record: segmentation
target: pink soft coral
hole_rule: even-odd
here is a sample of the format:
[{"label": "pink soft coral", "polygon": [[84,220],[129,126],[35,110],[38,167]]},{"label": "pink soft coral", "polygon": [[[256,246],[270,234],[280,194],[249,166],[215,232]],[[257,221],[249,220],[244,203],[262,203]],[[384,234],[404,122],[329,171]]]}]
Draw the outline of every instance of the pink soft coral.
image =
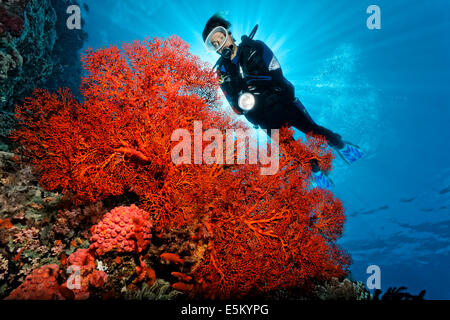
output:
[{"label": "pink soft coral", "polygon": [[59,265],[51,264],[40,267],[27,276],[24,282],[19,287],[12,291],[10,295],[5,300],[63,300],[64,298],[59,289],[60,287],[57,281],[57,277],[59,273]]},{"label": "pink soft coral", "polygon": [[115,208],[106,214],[101,222],[92,228],[92,236],[90,240],[91,244],[90,249],[100,256],[110,251],[121,252],[135,252],[139,253],[148,246],[152,237],[151,231],[152,225],[150,218],[149,213],[133,205],[129,207],[119,207]]},{"label": "pink soft coral", "polygon": [[[76,278],[73,278],[74,282],[73,284],[70,280],[67,282],[61,286],[69,289],[73,292],[75,300],[83,300],[88,299],[90,295],[89,288],[92,287],[101,288],[106,282],[108,277],[106,273],[95,269],[95,259],[88,249],[79,249],[70,255],[67,261],[71,267],[71,271],[76,277],[79,270],[79,283],[77,283]],[[79,285],[79,287],[75,286]]]}]

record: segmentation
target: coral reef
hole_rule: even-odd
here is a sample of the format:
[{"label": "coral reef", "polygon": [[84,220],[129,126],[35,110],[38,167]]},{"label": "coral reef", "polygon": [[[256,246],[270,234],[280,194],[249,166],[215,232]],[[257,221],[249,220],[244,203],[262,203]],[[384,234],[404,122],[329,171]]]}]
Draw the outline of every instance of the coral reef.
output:
[{"label": "coral reef", "polygon": [[0,5],[0,37],[4,36],[8,33],[15,37],[19,36],[23,28],[24,23],[23,18],[23,11],[25,7],[29,0],[5,0]]},{"label": "coral reef", "polygon": [[132,291],[127,291],[124,297],[128,300],[175,300],[179,299],[182,295],[182,293],[176,290],[171,289],[170,283],[161,279],[159,279],[151,286],[145,283],[140,290]]},{"label": "coral reef", "polygon": [[[171,160],[172,133],[178,128],[191,128],[195,119],[202,121],[203,130],[212,128],[220,130],[246,128],[243,123],[234,123],[221,109],[213,71],[188,52],[188,45],[176,36],[167,40],[153,39],[123,45],[122,50],[116,47],[88,51],[82,60],[88,75],[82,80],[83,103],[78,102],[66,89],[53,93],[40,89],[15,110],[20,125],[10,137],[21,146],[17,151],[25,162],[31,164],[40,175],[39,185],[47,190],[69,195],[74,206],[102,201],[108,197],[121,197],[127,192],[134,193],[141,209],[152,213],[152,222],[139,218],[139,214],[119,214],[120,208],[110,213],[93,229],[90,248],[100,256],[110,253],[134,253],[134,278],[129,278],[132,287],[143,281],[154,281],[153,269],[157,278],[169,274],[173,286],[191,295],[213,298],[237,298],[289,287],[301,287],[311,291],[316,280],[324,281],[345,276],[351,259],[334,243],[341,235],[345,219],[341,202],[329,192],[310,188],[311,159],[315,159],[323,170],[330,170],[333,157],[323,137],[310,137],[304,142],[292,140],[293,131],[283,128],[280,132],[280,169],[276,174],[265,176],[259,174],[260,166],[247,163],[236,165],[175,165]],[[191,235],[185,242],[185,250],[156,250],[159,261],[154,258],[155,250],[151,247],[145,253],[152,231],[159,235],[179,229]],[[104,259],[123,260],[106,255]],[[160,266],[165,261],[166,268]]]},{"label": "coral reef", "polygon": [[118,207],[105,214],[102,221],[92,228],[92,233],[90,249],[96,252],[96,254],[101,256],[110,251],[122,252],[134,252],[139,253],[148,246],[152,237],[151,231],[152,225],[149,214],[145,211],[140,209],[133,204],[129,207]]},{"label": "coral reef", "polygon": [[342,281],[336,278],[332,278],[331,280],[327,281],[322,285],[317,286],[314,291],[314,295],[318,297],[318,299],[323,300],[371,300],[371,293],[367,290],[362,282],[354,282],[346,278]]},{"label": "coral reef", "polygon": [[59,285],[57,279],[60,270],[58,266],[54,264],[42,266],[38,269],[34,270],[31,274],[27,276],[25,280],[19,287],[12,291],[10,295],[5,299],[7,300],[63,300],[64,298],[59,289]]},{"label": "coral reef", "polygon": [[89,298],[92,288],[102,288],[105,284],[108,277],[106,273],[95,269],[95,264],[94,259],[87,249],[79,249],[71,255],[67,261],[69,265],[67,270],[73,276],[66,279],[61,272],[60,267],[55,264],[45,265],[36,269],[29,274],[21,285],[10,293],[6,300],[84,300]]},{"label": "coral reef", "polygon": [[[6,210],[1,211],[4,218],[0,221],[0,231],[15,240],[10,241],[0,254],[0,297],[10,294],[8,299],[115,299],[119,298],[132,299],[155,299],[162,300],[183,299],[195,290],[196,279],[191,276],[191,271],[200,265],[207,252],[207,245],[200,243],[201,233],[206,231],[201,224],[175,230],[156,233],[147,248],[142,250],[136,261],[136,252],[124,253],[120,258],[112,255],[113,251],[109,251],[99,260],[95,260],[94,253],[89,248],[89,242],[85,240],[87,247],[77,249],[65,259],[65,254],[74,250],[81,240],[72,240],[82,234],[87,235],[89,227],[99,221],[106,210],[101,201],[91,206],[69,209],[61,209],[48,203],[58,202],[58,196],[54,198],[46,197],[33,206],[27,206],[27,214],[15,208],[7,198],[3,199]],[[264,293],[261,298],[283,300],[289,299],[378,300],[402,300],[423,299],[424,291],[417,296],[406,293],[403,288],[390,288],[382,297],[379,291],[372,297],[361,283],[333,278],[331,280],[318,282],[311,294],[292,287]],[[31,186],[30,181],[12,178],[21,171],[20,167],[12,158],[11,154],[4,153],[5,157],[0,172],[3,178],[10,181],[7,187],[14,187],[12,181]],[[57,224],[62,228],[61,213],[78,232],[64,233],[68,238],[63,241],[54,239],[61,233],[52,232]],[[45,228],[49,229],[44,238],[39,233],[35,219],[40,219],[36,211],[42,211],[41,206],[48,210],[45,214],[52,220]],[[73,266],[78,266],[80,273],[80,288],[68,287],[68,283],[75,284],[70,277],[74,270]],[[57,264],[50,267],[45,263],[50,263],[48,256],[60,256],[60,260],[52,260]],[[11,292],[7,287],[16,287],[22,276],[27,276],[26,280],[16,289]],[[41,199],[45,191],[38,188]],[[37,282],[49,278],[38,287]],[[121,207],[118,211],[128,212]],[[9,214],[8,210],[13,210],[13,214]],[[46,244],[51,250],[45,249]],[[5,251],[6,247],[12,250]],[[140,212],[136,206],[135,211]]]},{"label": "coral reef", "polygon": [[62,0],[21,0],[17,1],[0,1],[0,150],[7,151],[11,143],[7,137],[15,122],[12,112],[16,104],[21,103],[25,97],[30,95],[37,86],[53,90],[59,87],[69,87],[74,93],[78,92],[81,64],[78,54],[88,35],[82,30],[68,30],[65,24],[67,7],[72,4],[76,4],[76,1]]},{"label": "coral reef", "polygon": [[8,260],[5,258],[0,254],[0,280],[3,280],[8,272]]},{"label": "coral reef", "polygon": [[108,277],[105,271],[97,270],[95,264],[95,259],[88,249],[79,249],[71,254],[67,260],[67,263],[69,267],[69,271],[74,275],[73,279],[69,278],[63,287],[73,292],[73,299],[78,300],[84,300],[89,298],[90,294],[90,288],[102,288],[106,282]]},{"label": "coral reef", "polygon": [[[344,219],[342,203],[330,193],[308,188],[308,165],[305,160],[315,156],[326,162],[328,154],[324,152],[321,159],[320,153],[311,152],[316,146],[320,146],[323,141],[311,139],[309,143],[313,144],[310,150],[308,144],[302,145],[296,142],[290,142],[287,132],[281,130],[281,145],[285,159],[281,160],[279,173],[272,175],[260,177],[248,168],[231,172],[227,170],[215,177],[216,185],[202,176],[194,185],[207,195],[203,200],[212,202],[204,204],[208,210],[204,217],[199,237],[206,247],[201,263],[193,267],[192,275],[198,284],[192,294],[197,295],[199,290],[210,297],[239,297],[271,291],[278,288],[298,286],[308,288],[313,279],[325,280],[334,277],[344,277],[350,260],[347,255],[334,245],[334,241],[341,235]],[[188,190],[183,189],[184,198],[200,204]],[[209,182],[201,187],[205,180]]]},{"label": "coral reef", "polygon": [[149,286],[152,286],[156,280],[156,276],[155,272],[153,268],[147,266],[146,262],[141,258],[140,259],[140,265],[136,267],[136,272],[138,276],[135,282],[139,282],[146,281]]},{"label": "coral reef", "polygon": [[70,208],[67,201],[59,194],[46,191],[38,186],[38,178],[30,166],[23,165],[13,153],[0,152],[0,256],[9,263],[1,263],[0,298],[5,296],[9,290],[24,281],[24,278],[37,268],[46,264],[58,264],[78,248],[89,246],[90,227],[99,221],[107,210],[101,202],[82,207]]},{"label": "coral reef", "polygon": [[[303,142],[291,140],[292,130],[281,129],[280,171],[270,176],[259,176],[260,166],[246,162],[238,165],[229,164],[175,165],[171,159],[172,134],[177,128],[191,128],[196,120],[202,121],[203,129],[247,129],[242,122],[234,122],[221,107],[215,73],[197,57],[190,54],[188,44],[175,36],[165,40],[156,38],[87,52],[80,61],[77,55],[87,35],[81,30],[69,30],[65,25],[66,7],[78,2],[66,0],[4,0],[0,5],[0,298],[15,299],[172,299],[197,298],[290,297],[295,292],[300,299],[367,299],[371,297],[361,284],[345,279],[351,260],[335,243],[342,233],[345,219],[342,203],[329,192],[310,188],[311,160],[315,159],[323,171],[331,170],[333,157],[323,137],[309,137]],[[423,298],[424,291],[416,297],[403,292],[404,288],[393,288],[384,293],[383,300]],[[15,142],[14,153],[9,153],[9,133],[17,121],[19,125],[10,137]],[[86,72],[78,91],[81,61]]]},{"label": "coral reef", "polygon": [[22,166],[16,162],[17,158],[13,153],[5,152],[0,152],[0,216],[8,213],[10,217],[12,217],[28,210],[30,205],[42,199],[46,195],[52,193],[46,192],[37,186],[38,182],[30,166]]},{"label": "coral reef", "polygon": [[[66,238],[72,238],[75,230],[82,230],[84,231],[80,234],[82,238],[89,238],[88,228],[100,221],[106,211],[103,207],[102,202],[99,202],[83,208],[65,209],[61,209],[57,211],[56,219],[53,223],[50,232],[52,237],[61,239]],[[50,201],[54,201],[54,199],[46,198]]]},{"label": "coral reef", "polygon": [[9,139],[7,138],[10,133],[16,122],[15,121],[14,113],[10,112],[2,111],[0,109],[0,150],[1,152],[5,152],[9,151]]}]

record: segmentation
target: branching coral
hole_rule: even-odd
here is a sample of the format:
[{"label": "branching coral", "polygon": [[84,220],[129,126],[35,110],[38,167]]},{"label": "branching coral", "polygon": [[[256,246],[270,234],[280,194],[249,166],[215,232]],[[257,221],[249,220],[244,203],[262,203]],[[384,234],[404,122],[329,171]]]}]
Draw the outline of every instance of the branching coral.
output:
[{"label": "branching coral", "polygon": [[[58,215],[57,213],[56,220],[52,226],[52,235],[57,236],[64,236],[66,237],[78,230],[81,229],[87,230],[91,225],[97,223],[102,217],[106,210],[104,210],[101,202],[100,201],[96,203],[88,206],[84,208],[77,208],[70,210],[66,209],[62,210],[58,210]],[[84,235],[87,237],[89,235]]]},{"label": "branching coral", "polygon": [[[166,196],[163,202],[165,206],[153,206],[152,210],[165,213],[167,204],[173,204],[170,199],[183,199],[177,208],[174,204],[168,208],[180,211],[180,215],[163,221],[175,226],[197,222],[200,226],[197,234],[192,238],[199,239],[197,259],[192,268],[192,274],[197,284],[195,288],[179,284],[184,290],[193,289],[193,293],[205,293],[211,297],[238,297],[254,292],[269,291],[275,288],[306,285],[312,279],[327,279],[333,276],[340,277],[344,275],[350,259],[335,246],[334,242],[341,234],[344,221],[342,204],[329,193],[309,188],[310,158],[317,158],[325,168],[330,165],[332,157],[323,139],[317,138],[310,138],[305,145],[292,141],[289,137],[290,132],[283,130],[282,145],[284,157],[278,174],[262,178],[257,172],[258,167],[249,165],[237,166],[230,170],[225,167],[200,167],[189,168],[193,173],[185,178],[184,184],[179,184],[180,171],[173,172],[173,183],[171,179],[166,179]],[[166,252],[160,258],[182,263],[179,257]]]},{"label": "branching coral", "polygon": [[22,252],[26,251],[41,254],[46,253],[49,249],[40,242],[39,235],[39,230],[34,227],[30,228],[26,228],[18,230],[15,232],[13,237],[16,244],[18,244],[19,249],[17,251],[18,253],[15,259],[18,260]]},{"label": "branching coral", "polygon": [[[134,192],[139,198],[141,208],[114,208],[93,230],[91,249],[103,254],[111,251],[140,253],[149,242],[151,224],[146,211],[152,213],[156,233],[192,226],[197,228],[195,257],[189,275],[191,283],[179,282],[173,286],[185,291],[210,297],[233,298],[293,286],[309,287],[314,279],[325,280],[344,277],[350,260],[335,244],[342,232],[344,219],[342,203],[329,192],[310,188],[311,160],[316,159],[323,171],[331,170],[332,155],[322,137],[308,137],[305,143],[292,140],[292,131],[285,128],[280,131],[280,170],[272,175],[260,176],[260,164],[229,164],[175,165],[171,158],[172,146],[171,135],[177,128],[192,128],[194,120],[202,121],[203,130],[214,128],[220,130],[246,128],[242,123],[233,124],[232,119],[221,110],[214,75],[199,59],[189,54],[187,44],[175,36],[167,40],[156,39],[124,45],[122,50],[116,47],[87,52],[83,59],[87,75],[82,84],[83,104],[77,103],[65,89],[55,94],[37,89],[33,98],[27,99],[25,104],[16,109],[21,126],[11,137],[23,146],[23,153],[41,173],[40,183],[47,189],[74,193],[76,203],[92,202],[113,195],[121,195],[128,191]],[[184,259],[165,252],[162,258],[183,265]]]},{"label": "branching coral", "polygon": [[154,270],[150,267],[148,267],[144,260],[141,257],[140,262],[140,266],[136,266],[136,272],[138,275],[137,282],[141,282],[145,280],[149,286],[151,286],[155,283],[156,279],[156,275]]},{"label": "branching coral", "polygon": [[191,128],[195,120],[203,120],[203,128],[232,128],[231,121],[220,108],[217,97],[215,75],[200,62],[198,58],[188,54],[188,45],[176,36],[164,41],[158,39],[125,45],[122,51],[116,47],[87,52],[83,59],[84,67],[89,72],[82,85],[85,103],[80,106],[66,89],[53,94],[43,90],[36,90],[33,98],[26,99],[25,103],[16,109],[20,127],[10,137],[23,145],[23,153],[41,174],[40,183],[46,190],[71,191],[79,202],[97,200],[110,195],[119,195],[128,190],[133,191],[148,202],[157,202],[165,179],[173,169],[174,165],[171,160],[171,148],[175,143],[171,141],[172,132],[179,128]]}]

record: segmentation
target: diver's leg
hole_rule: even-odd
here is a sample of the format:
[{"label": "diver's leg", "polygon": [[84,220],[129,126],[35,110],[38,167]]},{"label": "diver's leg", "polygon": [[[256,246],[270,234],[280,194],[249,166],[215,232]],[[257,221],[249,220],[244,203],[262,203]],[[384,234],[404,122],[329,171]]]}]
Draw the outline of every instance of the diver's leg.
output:
[{"label": "diver's leg", "polygon": [[[269,140],[271,140],[272,132],[272,130],[278,130],[282,129],[274,126],[267,125],[269,126],[260,125],[260,127],[263,131],[264,129],[266,133],[269,138]],[[290,137],[292,141],[296,141],[292,135]]]},{"label": "diver's leg", "polygon": [[[311,159],[313,160],[310,160],[312,172],[314,173],[318,173],[320,170],[319,166],[319,162],[315,159]],[[275,129],[279,129],[273,127],[275,126],[268,124],[265,125],[261,125],[261,129],[265,130],[266,133],[269,138],[269,141],[271,141],[271,128]],[[291,135],[290,138],[294,143],[296,141],[293,135]]]},{"label": "diver's leg", "polygon": [[291,110],[291,113],[289,121],[291,125],[306,134],[310,132],[324,136],[327,140],[330,146],[339,149],[344,148],[344,143],[341,138],[339,134],[335,133],[328,129],[315,123],[309,114],[306,109],[297,97],[294,101],[292,106],[290,106]]}]

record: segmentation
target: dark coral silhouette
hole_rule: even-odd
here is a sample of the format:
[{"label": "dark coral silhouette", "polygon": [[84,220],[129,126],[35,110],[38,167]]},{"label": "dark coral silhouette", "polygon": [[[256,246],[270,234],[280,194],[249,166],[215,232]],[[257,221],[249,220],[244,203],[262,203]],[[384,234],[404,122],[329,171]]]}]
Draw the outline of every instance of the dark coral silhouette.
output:
[{"label": "dark coral silhouette", "polygon": [[382,301],[392,301],[419,300],[424,300],[424,295],[425,297],[426,290],[422,290],[418,295],[413,295],[404,291],[408,288],[403,286],[401,287],[389,287],[386,292],[382,295],[381,296],[381,291],[380,289],[376,289],[373,296],[373,300],[377,301],[381,300]]}]

